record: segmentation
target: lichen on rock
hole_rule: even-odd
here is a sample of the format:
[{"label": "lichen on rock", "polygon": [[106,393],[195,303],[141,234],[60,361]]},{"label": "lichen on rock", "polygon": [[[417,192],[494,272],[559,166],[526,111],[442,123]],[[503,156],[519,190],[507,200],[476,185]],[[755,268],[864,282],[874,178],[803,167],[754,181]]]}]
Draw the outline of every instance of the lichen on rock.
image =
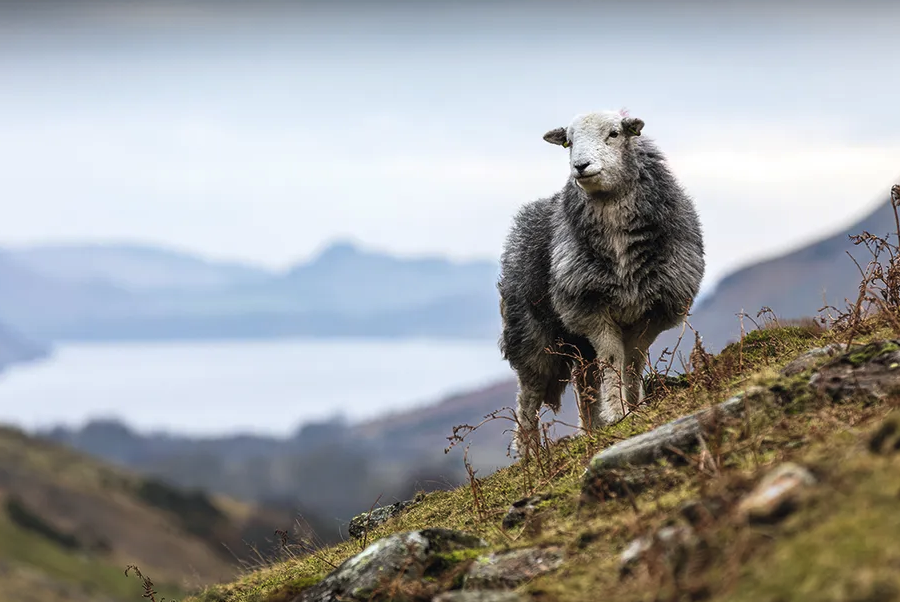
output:
[{"label": "lichen on rock", "polygon": [[398,533],[377,541],[358,554],[345,561],[320,582],[301,593],[293,602],[325,602],[377,600],[379,592],[390,583],[422,581],[432,564],[443,567],[441,555],[460,550],[485,547],[487,543],[474,535],[446,529],[425,529],[420,531]]},{"label": "lichen on rock", "polygon": [[362,539],[369,531],[391,519],[401,514],[406,510],[418,503],[417,499],[398,502],[369,511],[356,516],[349,522],[348,531],[351,537],[358,539]]}]

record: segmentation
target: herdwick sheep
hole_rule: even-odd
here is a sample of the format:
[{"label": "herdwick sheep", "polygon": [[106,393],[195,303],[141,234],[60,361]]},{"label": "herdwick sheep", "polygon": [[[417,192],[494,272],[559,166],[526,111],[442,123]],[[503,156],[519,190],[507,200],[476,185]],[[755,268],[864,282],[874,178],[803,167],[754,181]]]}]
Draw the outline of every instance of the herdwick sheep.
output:
[{"label": "herdwick sheep", "polygon": [[[516,446],[520,451],[537,435],[538,413],[543,403],[557,413],[568,380],[573,380],[582,426],[591,430],[616,421],[643,398],[642,373],[649,347],[660,333],[679,324],[699,290],[705,267],[702,231],[694,205],[669,169],[656,145],[641,134],[645,122],[622,111],[577,115],[568,127],[555,128],[544,135],[545,141],[570,149],[570,178],[559,193],[525,204],[515,217],[503,251],[498,285],[503,326],[499,349],[518,377]],[[594,368],[572,372],[581,365],[578,355]],[[567,347],[549,353],[561,340]]]}]

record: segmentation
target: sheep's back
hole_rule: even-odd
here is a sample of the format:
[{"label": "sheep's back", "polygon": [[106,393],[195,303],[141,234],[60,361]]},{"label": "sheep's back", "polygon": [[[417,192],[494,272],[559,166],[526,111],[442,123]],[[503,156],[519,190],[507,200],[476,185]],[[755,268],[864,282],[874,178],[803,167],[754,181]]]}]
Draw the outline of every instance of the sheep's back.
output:
[{"label": "sheep's back", "polygon": [[523,206],[515,216],[501,258],[501,270],[500,291],[507,305],[507,311],[522,309],[529,305],[537,318],[550,319],[552,315],[548,295],[550,279],[550,247],[553,235],[552,225],[555,197],[533,201]]}]

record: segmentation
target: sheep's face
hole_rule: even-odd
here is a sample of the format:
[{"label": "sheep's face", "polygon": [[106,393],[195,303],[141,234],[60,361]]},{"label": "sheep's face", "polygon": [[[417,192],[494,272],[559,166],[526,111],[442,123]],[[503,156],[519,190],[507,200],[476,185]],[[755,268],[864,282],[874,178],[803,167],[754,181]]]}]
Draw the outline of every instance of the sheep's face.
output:
[{"label": "sheep's face", "polygon": [[622,112],[597,112],[576,116],[567,128],[557,128],[544,134],[544,140],[569,148],[571,174],[578,186],[589,194],[607,193],[615,190],[630,180],[629,174],[633,171],[633,163],[629,161],[633,137],[640,135],[645,122],[637,118],[628,116]]}]

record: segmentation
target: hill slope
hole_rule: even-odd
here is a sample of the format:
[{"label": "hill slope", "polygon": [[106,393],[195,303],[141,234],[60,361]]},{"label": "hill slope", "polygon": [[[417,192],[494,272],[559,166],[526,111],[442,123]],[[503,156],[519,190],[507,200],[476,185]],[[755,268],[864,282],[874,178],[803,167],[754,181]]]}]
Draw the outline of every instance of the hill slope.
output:
[{"label": "hill slope", "polygon": [[230,287],[263,281],[272,276],[266,270],[238,263],[209,261],[189,254],[145,245],[123,244],[66,244],[25,247],[7,251],[8,255],[24,267],[44,277],[67,282],[86,283],[104,283],[132,291],[146,291],[172,289],[191,291]]},{"label": "hill slope", "polygon": [[[716,287],[693,311],[690,324],[703,335],[705,344],[712,349],[719,349],[740,336],[739,312],[744,311],[752,318],[764,307],[769,307],[781,318],[798,318],[817,315],[819,309],[828,304],[842,307],[845,298],[856,298],[860,275],[848,252],[865,267],[869,258],[865,250],[854,246],[848,237],[867,231],[882,237],[896,231],[893,211],[889,199],[877,204],[873,211],[861,220],[831,235],[796,250],[756,263],[735,271],[723,278]],[[677,334],[669,331],[653,349],[657,350],[666,345],[671,346]],[[749,320],[745,320],[745,329],[754,327]]]},{"label": "hill slope", "polygon": [[292,514],[237,503],[227,499],[176,489],[156,480],[139,478],[57,445],[28,436],[12,428],[0,427],[0,602],[84,600],[88,596],[94,600],[123,601],[138,598],[141,584],[122,575],[127,564],[135,564],[153,573],[159,590],[169,595],[236,576],[241,559],[248,560],[253,554],[245,542],[258,542],[264,553],[275,528],[290,528]]},{"label": "hill slope", "polygon": [[[868,345],[816,355],[800,355],[836,339],[800,328],[761,330],[714,358],[692,378],[672,386],[621,422],[594,435],[558,441],[534,457],[453,491],[428,493],[388,520],[370,527],[363,538],[290,558],[249,574],[229,585],[212,587],[191,599],[196,602],[305,602],[317,600],[432,602],[483,600],[559,602],[601,599],[634,600],[824,600],[838,602],[896,600],[900,593],[896,497],[900,484],[900,413],[900,379],[892,368],[900,358],[900,342],[881,339],[896,333],[875,330]],[[699,413],[697,433],[685,438],[690,419],[670,421],[730,398],[729,413]],[[658,441],[655,455],[641,455],[640,435],[653,432],[642,441]]]}]

